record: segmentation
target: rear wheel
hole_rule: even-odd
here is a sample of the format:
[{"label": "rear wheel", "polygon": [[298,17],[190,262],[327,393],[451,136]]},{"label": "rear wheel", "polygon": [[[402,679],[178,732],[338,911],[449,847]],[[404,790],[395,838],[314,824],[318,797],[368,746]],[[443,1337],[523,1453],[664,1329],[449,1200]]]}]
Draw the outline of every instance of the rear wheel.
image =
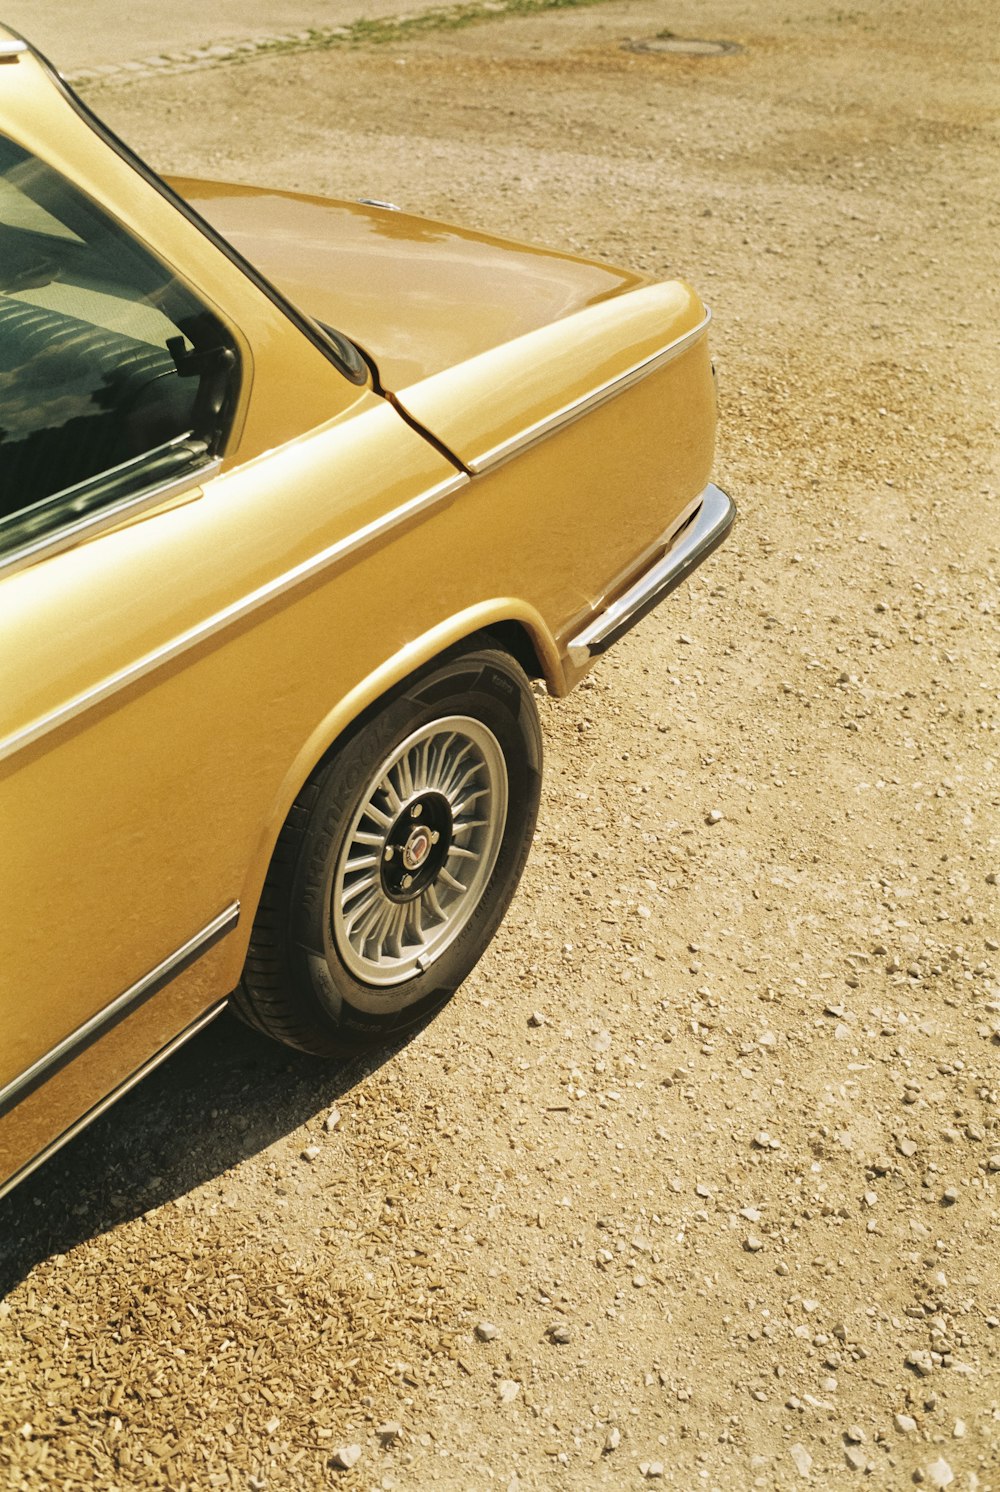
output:
[{"label": "rear wheel", "polygon": [[533,697],[522,669],[505,652],[473,642],[445,655],[388,697],[313,774],[299,795],[279,838],[253,929],[244,974],[233,1003],[244,1019],[273,1037],[310,1052],[334,1054],[407,1028],[441,1006],[477,962],[503,917],[526,860],[537,813],[540,787],[541,739]]}]

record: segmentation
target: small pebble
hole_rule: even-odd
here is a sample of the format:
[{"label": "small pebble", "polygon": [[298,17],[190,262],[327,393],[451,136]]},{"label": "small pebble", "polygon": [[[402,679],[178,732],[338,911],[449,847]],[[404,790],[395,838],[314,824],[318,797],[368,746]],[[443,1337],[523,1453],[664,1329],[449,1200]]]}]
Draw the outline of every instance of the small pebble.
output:
[{"label": "small pebble", "polygon": [[867,1463],[867,1457],[864,1451],[853,1445],[845,1446],[845,1459],[849,1467],[855,1470],[861,1471],[865,1470]]},{"label": "small pebble", "polygon": [[548,1336],[551,1342],[555,1344],[562,1345],[568,1344],[571,1340],[571,1332],[568,1326],[561,1323],[557,1323],[550,1327],[548,1331]]},{"label": "small pebble", "polygon": [[377,1435],[384,1446],[392,1445],[402,1437],[402,1425],[396,1421],[389,1421],[379,1427],[377,1431]]},{"label": "small pebble", "polygon": [[856,1444],[860,1444],[864,1442],[865,1438],[865,1431],[859,1426],[855,1424],[849,1427],[846,1432],[846,1436],[849,1441]]},{"label": "small pebble", "polygon": [[327,1132],[333,1132],[339,1127],[342,1121],[342,1116],[338,1108],[334,1107],[327,1115],[324,1121],[324,1127]]},{"label": "small pebble", "polygon": [[755,1235],[751,1234],[745,1237],[743,1247],[747,1252],[754,1253],[763,1249],[764,1245],[763,1241]]},{"label": "small pebble", "polygon": [[331,1464],[338,1469],[349,1470],[355,1466],[362,1454],[362,1447],[358,1444],[349,1444],[338,1448],[331,1456]]},{"label": "small pebble", "polygon": [[475,1334],[482,1342],[489,1342],[495,1339],[498,1334],[498,1329],[494,1324],[484,1321],[477,1324],[475,1328]]},{"label": "small pebble", "polygon": [[809,1476],[813,1462],[812,1456],[801,1443],[794,1443],[789,1449],[789,1454],[800,1476],[805,1477]]},{"label": "small pebble", "polygon": [[313,1162],[318,1158],[321,1153],[321,1146],[314,1144],[306,1147],[302,1152],[302,1158],[309,1162]]},{"label": "small pebble", "polygon": [[544,1026],[547,1022],[545,1015],[537,1011],[533,1011],[528,1018],[528,1026],[535,1028]]},{"label": "small pebble", "polygon": [[615,1426],[608,1428],[604,1443],[604,1453],[610,1454],[616,1450],[620,1444],[621,1440],[621,1431]]},{"label": "small pebble", "polygon": [[502,1379],[498,1386],[498,1392],[502,1403],[511,1403],[519,1394],[521,1385],[516,1381],[508,1379]]},{"label": "small pebble", "polygon": [[904,1413],[895,1413],[893,1417],[896,1428],[902,1433],[910,1433],[916,1430],[917,1426],[917,1421],[911,1416]]},{"label": "small pebble", "polygon": [[662,1478],[664,1471],[663,1463],[659,1461],[654,1461],[650,1462],[641,1462],[639,1468],[641,1473],[645,1478],[650,1479]]},{"label": "small pebble", "polygon": [[954,1481],[954,1473],[948,1462],[944,1458],[940,1458],[926,1467],[926,1474],[929,1485],[937,1492],[941,1492]]},{"label": "small pebble", "polygon": [[718,809],[712,809],[706,816],[705,822],[710,825],[715,825],[722,821],[725,815]]}]

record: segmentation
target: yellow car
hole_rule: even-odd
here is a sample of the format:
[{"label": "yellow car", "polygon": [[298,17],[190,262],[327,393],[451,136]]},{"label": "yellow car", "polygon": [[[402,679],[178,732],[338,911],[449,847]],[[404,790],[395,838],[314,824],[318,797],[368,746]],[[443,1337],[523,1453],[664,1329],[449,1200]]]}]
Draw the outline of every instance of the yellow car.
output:
[{"label": "yellow car", "polygon": [[710,480],[716,411],[705,307],[690,287],[404,215],[392,208],[193,181],[163,183],[108,131],[25,41],[0,28],[0,1193],[231,1001],[255,1027],[309,1052],[335,1053],[423,1018],[461,983],[498,927],[527,857],[540,794],[541,743],[530,678],[560,697],[726,535],[733,504]]}]

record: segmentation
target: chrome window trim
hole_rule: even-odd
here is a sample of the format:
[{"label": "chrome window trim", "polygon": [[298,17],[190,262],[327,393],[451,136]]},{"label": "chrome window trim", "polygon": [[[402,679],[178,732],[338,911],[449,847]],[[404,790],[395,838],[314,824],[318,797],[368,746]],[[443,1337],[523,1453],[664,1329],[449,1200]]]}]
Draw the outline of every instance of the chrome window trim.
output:
[{"label": "chrome window trim", "polygon": [[236,900],[201,930],[120,995],[82,1024],[0,1090],[0,1119],[2,1117],[175,978],[237,926],[241,906]]},{"label": "chrome window trim", "polygon": [[[92,538],[184,492],[201,486],[219,472],[223,461],[220,456],[133,495],[126,496],[111,504],[79,519],[52,533],[0,555],[0,579]],[[105,480],[109,474],[102,472],[95,480]]]},{"label": "chrome window trim", "polygon": [[698,324],[662,349],[558,410],[468,461],[468,469],[478,476],[487,473],[614,398],[679,357],[705,334],[712,318],[712,311],[706,307],[704,317]]},{"label": "chrome window trim", "polygon": [[98,1102],[10,1177],[0,1183],[0,1200],[135,1086],[150,1072],[159,1066],[179,1048],[216,1018],[228,1004],[227,998],[211,1006],[107,1095]]},{"label": "chrome window trim", "polygon": [[467,474],[461,473],[446,479],[330,545],[152,651],[0,741],[0,762],[34,744],[38,740],[214,635],[239,622],[258,609],[345,559],[404,523],[446,500],[471,481]]}]

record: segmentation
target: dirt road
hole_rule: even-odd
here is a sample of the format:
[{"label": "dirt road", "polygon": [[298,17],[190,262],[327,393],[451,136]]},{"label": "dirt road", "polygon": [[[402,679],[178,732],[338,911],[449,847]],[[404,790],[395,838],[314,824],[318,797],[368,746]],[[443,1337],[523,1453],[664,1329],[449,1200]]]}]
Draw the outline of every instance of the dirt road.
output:
[{"label": "dirt road", "polygon": [[[825,0],[614,0],[608,4],[425,34],[380,47],[320,50],[90,86],[93,104],[160,168],[369,197],[693,279],[712,304],[723,416],[718,474],[742,514],[731,542],[561,705],[543,703],[548,771],[539,833],[522,892],[497,943],[444,1015],[383,1062],[332,1072],[221,1022],[0,1208],[0,1484],[15,1489],[536,1489],[1000,1488],[1000,647],[995,447],[998,200],[990,73],[995,27],[985,3],[831,5]],[[664,31],[741,44],[718,58],[624,49]]]}]

